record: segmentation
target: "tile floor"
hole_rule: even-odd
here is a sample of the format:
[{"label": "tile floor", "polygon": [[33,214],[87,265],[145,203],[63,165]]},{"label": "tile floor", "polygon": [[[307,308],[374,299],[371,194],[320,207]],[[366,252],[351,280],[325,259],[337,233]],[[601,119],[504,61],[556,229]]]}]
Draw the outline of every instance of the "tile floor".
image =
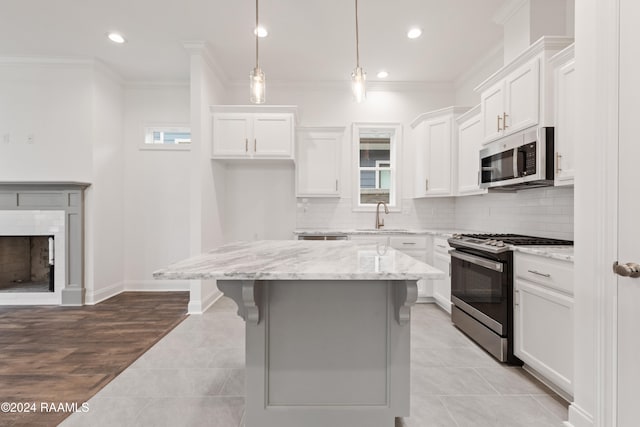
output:
[{"label": "tile floor", "polygon": [[[234,427],[243,426],[244,362],[244,322],[235,313],[235,304],[224,297],[204,314],[190,316],[90,400],[88,413],[75,413],[62,423],[63,427],[86,426],[189,426]],[[412,310],[412,363],[411,416],[398,421],[395,427],[501,427],[529,427],[562,426],[562,421],[567,419],[567,404],[547,388],[520,369],[498,363],[451,325],[448,315],[433,304],[418,304]]]}]

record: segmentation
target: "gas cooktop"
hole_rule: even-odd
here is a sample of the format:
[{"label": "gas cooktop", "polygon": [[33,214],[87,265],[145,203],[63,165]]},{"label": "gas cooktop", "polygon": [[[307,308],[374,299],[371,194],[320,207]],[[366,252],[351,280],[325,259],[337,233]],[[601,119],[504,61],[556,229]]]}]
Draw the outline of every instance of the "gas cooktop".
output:
[{"label": "gas cooktop", "polygon": [[572,246],[574,242],[567,240],[555,239],[514,234],[454,234],[449,240],[450,245],[454,247],[468,247],[494,253],[504,252],[510,250],[507,245],[524,246],[557,246],[561,245],[566,246]]}]

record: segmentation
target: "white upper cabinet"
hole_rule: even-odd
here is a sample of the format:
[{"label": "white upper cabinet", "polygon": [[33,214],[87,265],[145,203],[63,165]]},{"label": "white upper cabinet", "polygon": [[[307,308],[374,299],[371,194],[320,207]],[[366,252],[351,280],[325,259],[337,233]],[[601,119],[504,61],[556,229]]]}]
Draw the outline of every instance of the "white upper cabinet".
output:
[{"label": "white upper cabinet", "polygon": [[553,112],[553,69],[548,63],[551,56],[573,42],[573,38],[550,36],[544,36],[537,41],[510,63],[495,73],[474,89],[481,94],[482,139],[484,144],[535,125],[544,126],[554,126],[555,118]]},{"label": "white upper cabinet", "polygon": [[487,190],[479,188],[479,171],[480,165],[479,158],[479,154],[482,144],[482,120],[480,112],[480,104],[464,114],[458,117],[456,121],[457,125],[458,139],[458,180],[458,195],[486,194]]},{"label": "white upper cabinet", "polygon": [[296,131],[296,197],[340,197],[340,189],[341,153],[344,145],[343,139],[345,128],[341,127],[330,128],[326,127],[298,127]]},{"label": "white upper cabinet", "polygon": [[451,107],[420,115],[410,124],[413,129],[413,139],[416,150],[416,166],[415,197],[431,197],[450,196],[455,194],[457,189],[457,131],[454,131],[455,119],[461,114],[467,111],[467,107]]},{"label": "white upper cabinet", "polygon": [[212,159],[247,159],[251,158],[280,159],[294,159],[294,128],[296,107],[288,106],[211,106],[213,131],[212,152]]},{"label": "white upper cabinet", "polygon": [[555,168],[555,185],[571,185],[574,181],[574,157],[575,131],[577,122],[575,101],[576,96],[574,44],[568,47],[551,58],[551,63],[554,68],[555,82],[555,130],[554,134],[555,154],[554,164]]}]

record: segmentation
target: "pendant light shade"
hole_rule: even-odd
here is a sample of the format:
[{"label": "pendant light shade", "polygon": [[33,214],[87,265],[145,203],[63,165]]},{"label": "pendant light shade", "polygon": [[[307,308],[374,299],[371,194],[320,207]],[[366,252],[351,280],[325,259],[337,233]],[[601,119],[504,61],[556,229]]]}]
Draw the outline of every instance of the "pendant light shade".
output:
[{"label": "pendant light shade", "polygon": [[359,103],[366,99],[366,74],[360,66],[359,61],[359,39],[358,16],[358,0],[355,0],[356,33],[356,67],[351,76],[352,78],[352,90],[353,96],[355,101]]},{"label": "pendant light shade", "polygon": [[250,102],[254,104],[261,104],[265,103],[265,96],[266,88],[265,75],[259,65],[259,38],[257,29],[259,28],[258,7],[258,0],[256,0],[256,29],[255,33],[256,43],[256,65],[250,75]]}]

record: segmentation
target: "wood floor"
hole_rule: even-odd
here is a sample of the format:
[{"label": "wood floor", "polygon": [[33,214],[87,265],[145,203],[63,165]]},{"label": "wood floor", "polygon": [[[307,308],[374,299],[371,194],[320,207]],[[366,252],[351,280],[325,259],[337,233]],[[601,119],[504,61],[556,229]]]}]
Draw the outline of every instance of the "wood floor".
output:
[{"label": "wood floor", "polygon": [[70,413],[42,412],[42,404],[77,403],[79,407],[121,372],[186,317],[189,296],[187,292],[126,292],[94,306],[72,307],[46,306],[0,306],[0,402],[36,403],[36,413],[12,413],[0,412],[0,427],[56,426]]}]

